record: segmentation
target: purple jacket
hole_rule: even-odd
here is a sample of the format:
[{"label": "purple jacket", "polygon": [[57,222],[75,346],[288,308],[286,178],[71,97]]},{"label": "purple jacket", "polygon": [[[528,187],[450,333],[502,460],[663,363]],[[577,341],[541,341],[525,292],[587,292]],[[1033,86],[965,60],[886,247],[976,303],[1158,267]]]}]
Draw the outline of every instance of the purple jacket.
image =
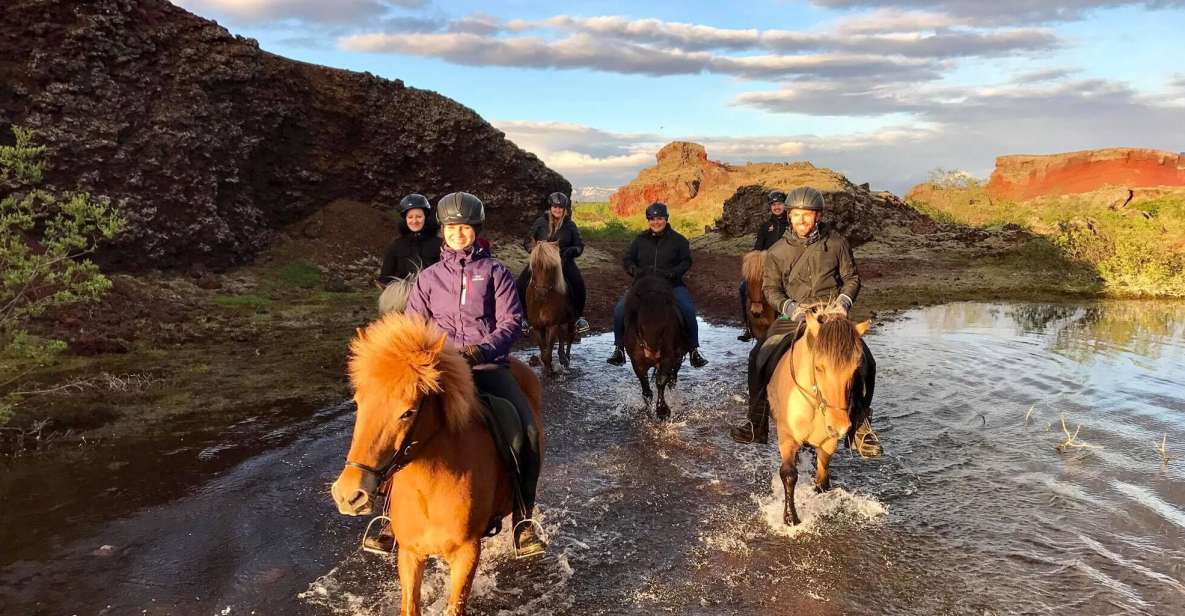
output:
[{"label": "purple jacket", "polygon": [[440,261],[421,271],[408,300],[407,311],[424,315],[447,333],[449,342],[459,347],[479,344],[487,361],[475,368],[489,367],[493,364],[507,365],[510,348],[521,334],[523,311],[516,289],[515,277],[505,265],[493,258],[487,250],[475,244],[461,252],[446,247],[442,248]]}]

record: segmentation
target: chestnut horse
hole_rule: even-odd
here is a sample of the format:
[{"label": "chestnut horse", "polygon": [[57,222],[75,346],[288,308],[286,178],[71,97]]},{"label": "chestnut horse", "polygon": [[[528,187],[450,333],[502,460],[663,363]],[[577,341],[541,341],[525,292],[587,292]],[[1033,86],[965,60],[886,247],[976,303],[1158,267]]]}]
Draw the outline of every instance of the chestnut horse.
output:
[{"label": "chestnut horse", "polygon": [[[392,312],[366,328],[352,341],[349,369],[358,411],[345,467],[330,490],[339,512],[349,516],[369,515],[375,510],[375,490],[389,477],[391,482],[390,514],[392,531],[397,541],[402,616],[420,614],[420,587],[427,557],[434,554],[448,562],[452,582],[447,614],[463,614],[481,552],[481,538],[512,511],[513,482],[484,423],[469,366],[458,350],[446,344],[446,335],[423,317]],[[537,376],[524,363],[515,361],[510,366],[528,400],[542,441],[541,386]]]},{"label": "chestnut horse", "polygon": [[530,283],[525,291],[526,303],[526,316],[540,350],[540,355],[546,374],[551,376],[556,374],[552,359],[553,346],[558,342],[558,361],[565,368],[569,367],[571,347],[574,341],[576,314],[569,297],[566,282],[563,275],[561,257],[558,242],[537,242],[530,255],[529,267],[531,272]]},{"label": "chestnut horse", "polygon": [[748,307],[746,313],[746,321],[750,331],[757,340],[762,340],[776,317],[775,309],[765,299],[763,289],[764,260],[767,252],[754,250],[745,254],[742,260],[742,277],[746,282]]},{"label": "chestnut horse", "polygon": [[785,490],[784,521],[788,526],[800,523],[794,502],[794,491],[798,478],[797,457],[800,448],[804,443],[813,446],[816,452],[816,492],[822,492],[831,489],[827,463],[852,426],[849,410],[855,401],[849,400],[850,388],[863,354],[861,338],[870,328],[869,320],[855,325],[847,319],[843,310],[828,306],[808,308],[805,312],[805,335],[794,343],[790,354],[780,358],[767,388],[767,394],[777,431],[781,462],[779,473]]},{"label": "chestnut horse", "polygon": [[641,386],[643,396],[648,408],[653,397],[653,393],[649,381],[649,370],[655,368],[654,380],[658,390],[658,400],[654,410],[658,419],[665,420],[670,416],[670,409],[665,399],[665,389],[676,382],[679,369],[688,350],[682,316],[679,312],[671,285],[664,277],[650,273],[637,278],[625,296],[625,314],[624,347],[630,358],[632,366]]}]

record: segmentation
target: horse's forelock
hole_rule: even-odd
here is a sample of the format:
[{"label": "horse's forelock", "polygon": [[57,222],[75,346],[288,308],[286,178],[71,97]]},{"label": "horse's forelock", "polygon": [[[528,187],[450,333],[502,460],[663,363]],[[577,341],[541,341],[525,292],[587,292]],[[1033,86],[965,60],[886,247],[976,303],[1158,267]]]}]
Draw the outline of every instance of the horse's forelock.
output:
[{"label": "horse's forelock", "polygon": [[454,431],[474,418],[476,410],[472,378],[465,361],[456,350],[445,346],[444,333],[421,316],[392,313],[371,325],[352,341],[349,368],[352,385],[362,397],[376,396],[382,399],[410,401],[429,394],[441,394],[445,400],[444,409],[446,426]]},{"label": "horse's forelock", "polygon": [[405,278],[397,278],[385,287],[379,299],[379,312],[380,316],[393,312],[402,313],[405,309],[411,292],[415,285],[419,270]]},{"label": "horse's forelock", "polygon": [[553,287],[557,293],[566,294],[566,284],[562,272],[561,253],[557,242],[538,242],[531,252],[530,259],[530,266],[533,280],[545,273],[552,276]]},{"label": "horse's forelock", "polygon": [[821,319],[818,333],[815,338],[812,348],[817,357],[827,365],[837,370],[854,370],[860,363],[863,351],[860,341],[860,337],[852,323],[842,316],[836,315],[826,315]]}]

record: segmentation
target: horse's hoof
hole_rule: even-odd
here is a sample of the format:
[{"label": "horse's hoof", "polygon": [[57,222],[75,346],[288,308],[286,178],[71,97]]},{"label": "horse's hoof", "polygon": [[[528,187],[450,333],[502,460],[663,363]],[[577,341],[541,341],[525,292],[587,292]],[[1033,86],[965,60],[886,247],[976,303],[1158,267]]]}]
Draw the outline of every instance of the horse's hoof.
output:
[{"label": "horse's hoof", "polygon": [[542,364],[541,359],[536,355],[531,355],[528,360],[528,365],[532,367],[537,367]]},{"label": "horse's hoof", "polygon": [[665,420],[669,418],[671,413],[669,407],[665,406],[661,406],[656,409],[656,414],[657,418],[661,421]]}]

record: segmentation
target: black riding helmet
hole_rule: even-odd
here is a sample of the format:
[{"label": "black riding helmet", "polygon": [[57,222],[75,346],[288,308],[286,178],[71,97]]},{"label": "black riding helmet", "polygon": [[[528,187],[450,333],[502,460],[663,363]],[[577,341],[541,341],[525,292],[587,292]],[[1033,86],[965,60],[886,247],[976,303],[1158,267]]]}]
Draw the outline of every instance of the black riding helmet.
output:
[{"label": "black riding helmet", "polygon": [[481,225],[485,220],[484,205],[479,198],[467,192],[455,192],[446,195],[437,202],[437,219],[441,225],[460,224],[475,226]]},{"label": "black riding helmet", "polygon": [[799,209],[820,212],[824,210],[826,206],[823,195],[816,190],[810,187],[800,187],[787,194],[784,203],[788,209]]},{"label": "black riding helmet", "polygon": [[647,220],[660,217],[669,219],[669,213],[666,204],[659,202],[654,202],[647,207],[645,211],[645,216]]},{"label": "black riding helmet", "polygon": [[431,204],[425,196],[417,193],[412,193],[402,198],[399,204],[399,214],[404,218],[411,209],[422,209],[426,216],[431,212]]},{"label": "black riding helmet", "polygon": [[767,205],[771,205],[775,203],[786,203],[787,197],[785,192],[775,190],[768,193],[767,198]]},{"label": "black riding helmet", "polygon": [[561,192],[553,192],[546,198],[545,205],[546,208],[557,207],[562,207],[570,210],[571,204],[568,196]]}]

